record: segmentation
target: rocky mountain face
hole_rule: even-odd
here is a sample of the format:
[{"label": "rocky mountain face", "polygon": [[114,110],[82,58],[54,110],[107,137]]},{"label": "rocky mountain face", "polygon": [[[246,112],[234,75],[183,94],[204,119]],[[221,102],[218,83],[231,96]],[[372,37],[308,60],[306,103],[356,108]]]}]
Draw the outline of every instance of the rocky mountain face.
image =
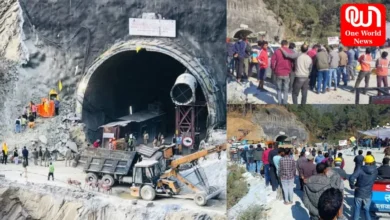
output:
[{"label": "rocky mountain face", "polygon": [[268,139],[275,141],[279,136],[296,137],[298,141],[308,140],[309,136],[309,131],[307,131],[305,126],[299,121],[295,115],[289,112],[284,108],[276,106],[269,106],[259,111],[255,112],[252,119],[253,123],[258,124],[262,127],[264,133]]},{"label": "rocky mountain face", "polygon": [[262,31],[267,32],[264,39],[270,41],[275,39],[273,38],[277,36],[281,39],[283,38],[285,29],[281,20],[278,19],[276,14],[270,10],[267,9],[265,3],[261,0],[248,0],[244,1],[238,0],[227,0],[227,37],[233,37],[236,32],[242,29],[241,25],[247,25],[249,30],[255,33],[261,32]]},{"label": "rocky mountain face", "polygon": [[[58,87],[58,82],[62,81],[63,89],[60,93],[62,116],[75,112],[76,93],[77,87],[85,72],[95,59],[115,44],[138,38],[129,35],[129,18],[141,18],[144,13],[154,13],[159,17],[165,19],[176,20],[177,37],[172,39],[165,39],[190,55],[189,62],[196,60],[202,64],[212,80],[216,82],[218,97],[218,105],[225,106],[225,72],[224,44],[226,29],[226,1],[221,0],[205,2],[201,0],[191,1],[185,4],[180,0],[156,0],[152,1],[132,0],[95,0],[91,1],[59,0],[42,0],[38,1],[22,0],[5,0],[0,2],[0,130],[0,141],[6,140],[5,136],[12,136],[14,121],[21,113],[25,105],[30,101],[40,103],[42,97],[47,97],[49,90]],[[219,111],[220,118],[224,118],[225,112]],[[41,131],[36,131],[34,135],[39,136]],[[48,137],[51,147],[58,143],[51,143]]]}]

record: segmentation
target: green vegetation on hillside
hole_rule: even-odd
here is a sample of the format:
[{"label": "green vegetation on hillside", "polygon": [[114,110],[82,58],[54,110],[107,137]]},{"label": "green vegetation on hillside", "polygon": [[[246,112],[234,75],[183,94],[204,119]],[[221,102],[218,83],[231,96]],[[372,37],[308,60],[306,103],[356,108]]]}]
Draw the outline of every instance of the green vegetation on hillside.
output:
[{"label": "green vegetation on hillside", "polygon": [[264,0],[269,10],[271,10],[282,19],[287,29],[286,32],[286,36],[291,40],[307,40],[318,39],[319,43],[326,43],[327,37],[334,36],[339,36],[340,18],[339,20],[341,4],[354,2],[355,3],[381,3],[386,4],[388,18],[390,14],[390,0],[356,0],[352,1],[344,0]]},{"label": "green vegetation on hillside", "polygon": [[379,126],[387,125],[385,124],[390,122],[390,106],[384,105],[298,105],[288,105],[287,109],[296,115],[302,123],[306,125],[307,129],[311,132],[312,138],[316,139],[322,136],[326,137],[329,140],[337,140],[344,139],[349,136],[356,135],[358,130],[367,130]]},{"label": "green vegetation on hillside", "polygon": [[242,198],[248,193],[248,189],[247,184],[243,178],[242,175],[246,172],[245,168],[241,167],[236,164],[232,164],[234,165],[229,165],[228,169],[227,186],[227,208],[229,209],[239,202],[241,198]]}]

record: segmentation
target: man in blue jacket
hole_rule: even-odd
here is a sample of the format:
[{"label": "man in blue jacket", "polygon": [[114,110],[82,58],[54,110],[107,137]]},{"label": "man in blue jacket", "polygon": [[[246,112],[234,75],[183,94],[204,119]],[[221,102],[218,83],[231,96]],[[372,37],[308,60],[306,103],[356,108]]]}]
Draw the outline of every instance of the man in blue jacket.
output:
[{"label": "man in blue jacket", "polygon": [[354,196],[354,200],[355,206],[353,217],[354,220],[358,220],[360,217],[360,212],[363,204],[364,205],[365,217],[366,220],[371,220],[370,213],[369,213],[371,202],[372,193],[372,189],[374,182],[377,178],[378,173],[377,169],[375,165],[375,158],[371,155],[367,155],[364,160],[365,165],[358,169],[350,176],[349,181],[350,187],[355,190]]},{"label": "man in blue jacket", "polygon": [[249,55],[246,50],[247,48],[247,46],[246,37],[240,36],[240,37],[239,41],[234,44],[234,49],[233,47],[234,53],[235,63],[236,73],[236,77],[238,82],[239,82],[245,77],[244,74],[244,70],[245,64],[244,66],[245,59],[249,57]]}]

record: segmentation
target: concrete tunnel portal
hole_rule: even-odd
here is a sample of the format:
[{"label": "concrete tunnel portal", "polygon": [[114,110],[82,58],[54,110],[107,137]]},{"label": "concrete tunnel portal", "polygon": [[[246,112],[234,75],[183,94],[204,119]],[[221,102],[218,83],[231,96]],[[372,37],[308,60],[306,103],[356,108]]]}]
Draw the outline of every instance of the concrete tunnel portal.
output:
[{"label": "concrete tunnel portal", "polygon": [[198,85],[195,91],[197,102],[203,102],[207,103],[207,107],[200,109],[197,115],[197,129],[200,133],[199,137],[204,138],[206,134],[208,123],[215,121],[215,104],[216,97],[207,88],[207,82],[204,82],[206,72],[193,63],[194,58],[188,55],[189,61],[184,60],[185,56],[167,51],[159,47],[147,45],[141,45],[131,42],[114,46],[99,57],[88,70],[78,87],[76,111],[78,115],[86,125],[87,137],[90,142],[102,136],[98,126],[114,121],[123,116],[129,115],[129,107],[132,106],[133,113],[148,110],[149,104],[158,104],[161,111],[165,113],[165,120],[157,126],[167,138],[171,137],[175,131],[175,104],[172,100],[170,94],[177,78],[184,73],[188,73],[194,76]]}]

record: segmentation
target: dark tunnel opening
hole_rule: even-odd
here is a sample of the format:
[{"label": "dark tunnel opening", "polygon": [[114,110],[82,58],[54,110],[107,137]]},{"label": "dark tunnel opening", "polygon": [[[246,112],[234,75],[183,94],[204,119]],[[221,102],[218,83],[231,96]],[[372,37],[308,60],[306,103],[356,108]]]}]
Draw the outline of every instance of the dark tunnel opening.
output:
[{"label": "dark tunnel opening", "polygon": [[[147,125],[155,129],[147,129],[149,133],[149,142],[160,132],[165,136],[166,142],[170,143],[172,137],[175,132],[175,105],[170,96],[170,92],[178,76],[186,72],[186,67],[178,61],[167,55],[161,53],[142,50],[137,53],[136,51],[128,51],[117,54],[107,60],[98,67],[91,77],[87,86],[84,96],[82,117],[85,124],[86,124],[87,136],[90,142],[102,138],[102,131],[99,126],[115,121],[122,117],[130,114],[130,105],[134,115],[141,112],[150,110],[151,104],[156,105],[165,113],[161,120],[151,123],[159,123],[155,125]],[[208,112],[206,106],[198,112],[196,120],[200,139],[205,138]],[[196,101],[205,102],[206,100],[202,90],[198,84],[196,91]],[[131,133],[135,134],[139,144],[142,139],[142,133],[136,131]]]}]

